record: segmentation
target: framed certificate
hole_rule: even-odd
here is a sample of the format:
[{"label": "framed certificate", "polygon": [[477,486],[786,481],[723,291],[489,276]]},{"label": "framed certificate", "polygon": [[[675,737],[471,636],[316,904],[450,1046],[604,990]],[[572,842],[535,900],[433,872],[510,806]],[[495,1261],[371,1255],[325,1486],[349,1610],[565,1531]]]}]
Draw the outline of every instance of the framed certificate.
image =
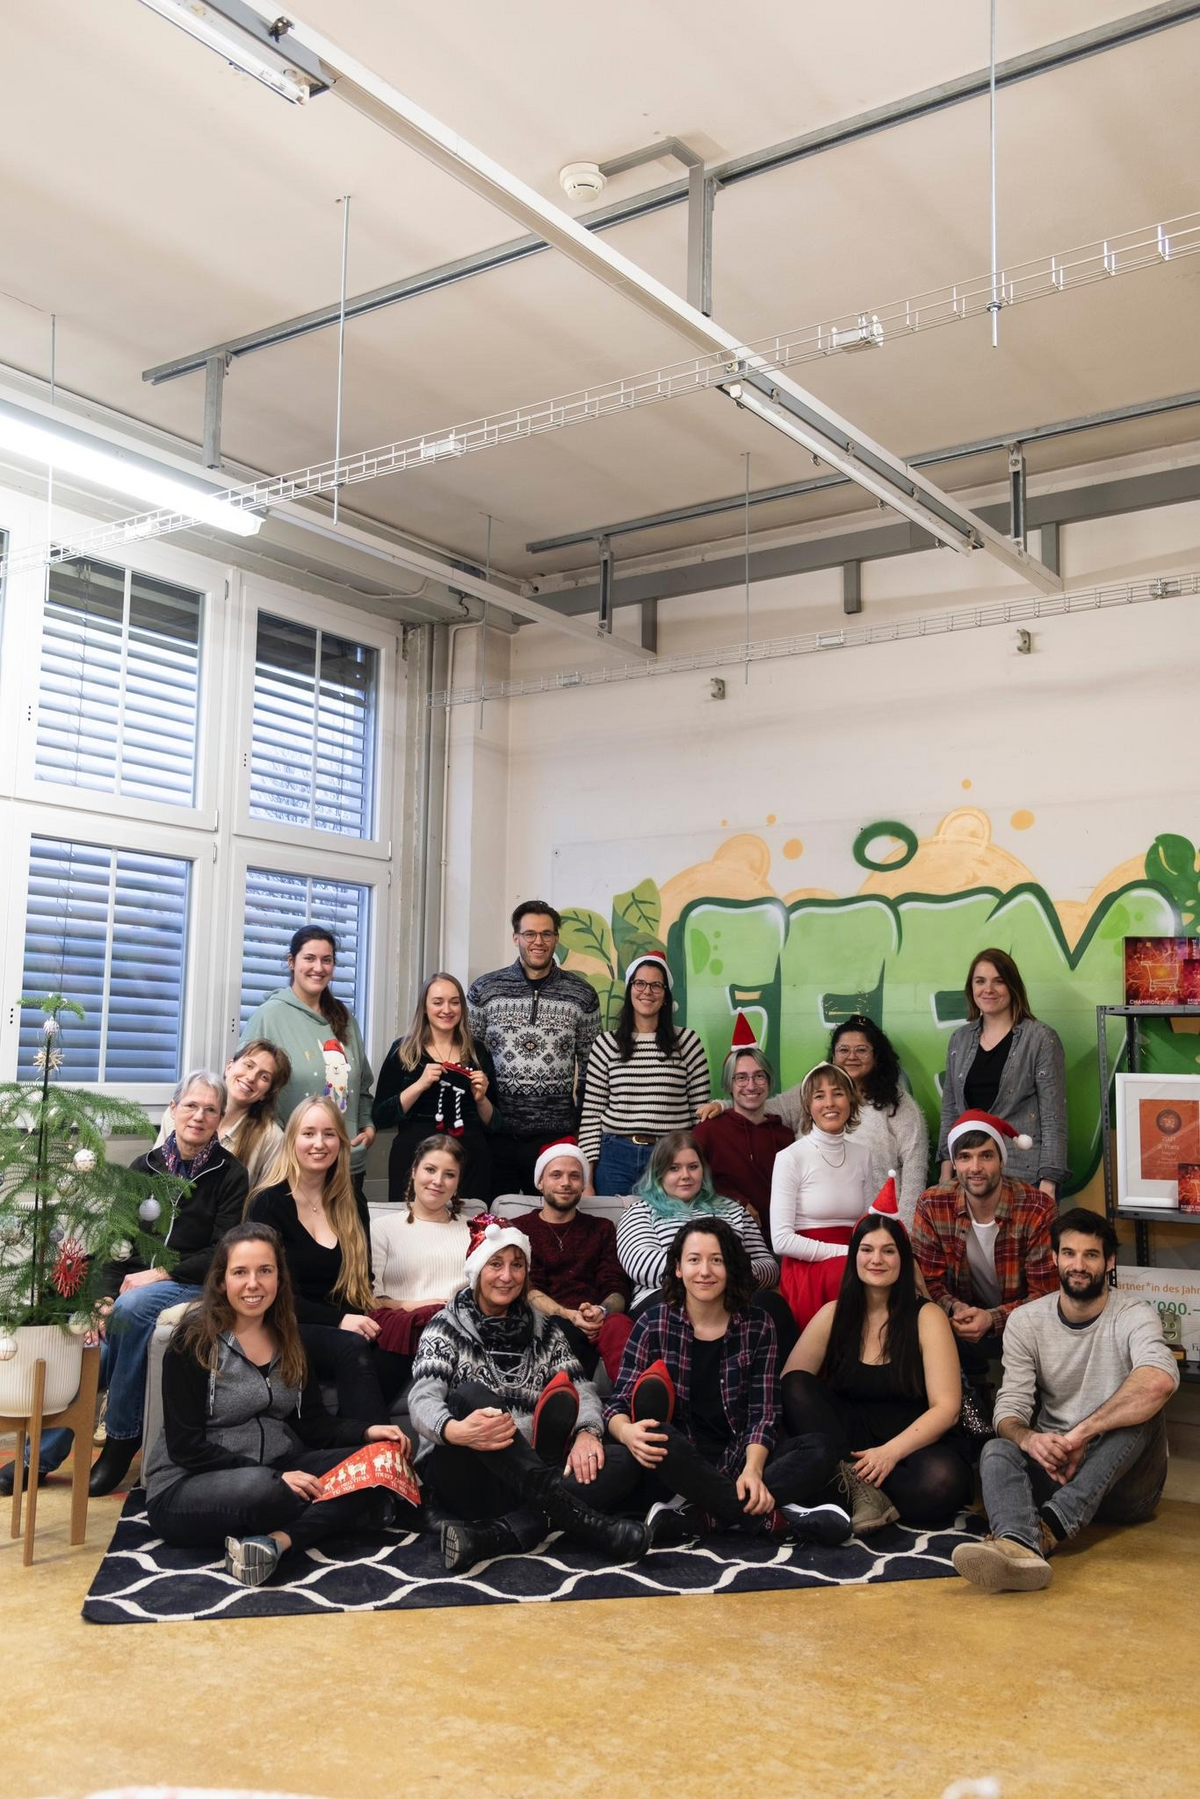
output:
[{"label": "framed certificate", "polygon": [[1138,1073],[1116,1075],[1117,1173],[1118,1206],[1168,1211],[1179,1209],[1179,1165],[1200,1163],[1200,1076],[1168,1076]]}]

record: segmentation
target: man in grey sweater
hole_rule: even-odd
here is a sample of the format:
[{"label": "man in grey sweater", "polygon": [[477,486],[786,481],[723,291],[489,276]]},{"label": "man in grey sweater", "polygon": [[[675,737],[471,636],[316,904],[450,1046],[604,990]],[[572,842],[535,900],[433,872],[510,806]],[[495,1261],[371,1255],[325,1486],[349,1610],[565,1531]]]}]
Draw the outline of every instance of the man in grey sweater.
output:
[{"label": "man in grey sweater", "polygon": [[1137,1523],[1152,1517],[1166,1480],[1167,1450],[1163,1408],[1178,1385],[1178,1372],[1155,1312],[1146,1302],[1109,1288],[1119,1241],[1108,1219],[1079,1207],[1056,1217],[1050,1233],[1061,1292],[1030,1301],[1010,1315],[1003,1339],[1003,1378],[995,1408],[996,1439],[985,1444],[980,1463],[982,1490],[992,1536],[954,1550],[956,1571],[985,1590],[1037,1590],[1049,1585],[1052,1575],[1048,1559],[1060,1542],[1075,1535],[1094,1518],[1111,1523]]}]

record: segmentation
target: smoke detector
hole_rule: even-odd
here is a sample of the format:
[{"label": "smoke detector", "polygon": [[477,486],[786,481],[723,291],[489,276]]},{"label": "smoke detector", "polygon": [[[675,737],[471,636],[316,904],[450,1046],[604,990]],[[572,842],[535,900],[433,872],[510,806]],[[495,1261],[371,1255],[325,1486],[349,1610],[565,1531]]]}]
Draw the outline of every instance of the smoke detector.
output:
[{"label": "smoke detector", "polygon": [[566,194],[573,202],[597,197],[606,185],[607,178],[595,162],[587,161],[577,161],[565,165],[559,172],[560,183]]}]

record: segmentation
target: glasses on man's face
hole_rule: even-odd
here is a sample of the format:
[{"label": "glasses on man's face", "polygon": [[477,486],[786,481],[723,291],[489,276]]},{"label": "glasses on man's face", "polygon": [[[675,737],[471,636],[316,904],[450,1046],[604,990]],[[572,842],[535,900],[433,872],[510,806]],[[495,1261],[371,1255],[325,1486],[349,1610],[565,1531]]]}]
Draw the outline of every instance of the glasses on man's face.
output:
[{"label": "glasses on man's face", "polygon": [[768,1078],[765,1073],[760,1071],[752,1073],[738,1073],[733,1076],[733,1086],[764,1085],[768,1084]]},{"label": "glasses on man's face", "polygon": [[544,931],[525,931],[518,933],[519,940],[525,943],[546,942],[554,942],[559,934],[553,929]]},{"label": "glasses on man's face", "polygon": [[650,982],[642,980],[636,980],[631,983],[631,991],[647,995],[662,995],[665,991],[665,985],[660,982]]}]

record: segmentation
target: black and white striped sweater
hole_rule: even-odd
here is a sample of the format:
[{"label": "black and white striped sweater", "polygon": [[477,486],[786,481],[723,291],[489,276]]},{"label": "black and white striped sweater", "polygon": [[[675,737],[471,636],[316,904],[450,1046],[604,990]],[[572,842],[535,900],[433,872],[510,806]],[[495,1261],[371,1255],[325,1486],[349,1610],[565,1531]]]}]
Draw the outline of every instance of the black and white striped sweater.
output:
[{"label": "black and white striped sweater", "polygon": [[579,1145],[590,1162],[598,1161],[603,1131],[624,1135],[648,1133],[658,1137],[694,1124],[699,1107],[710,1098],[709,1068],[703,1045],[696,1032],[686,1026],[677,1032],[677,1050],[669,1057],[662,1055],[653,1033],[636,1033],[631,1059],[622,1062],[613,1031],[602,1032],[595,1041],[589,1058],[579,1137]]}]

